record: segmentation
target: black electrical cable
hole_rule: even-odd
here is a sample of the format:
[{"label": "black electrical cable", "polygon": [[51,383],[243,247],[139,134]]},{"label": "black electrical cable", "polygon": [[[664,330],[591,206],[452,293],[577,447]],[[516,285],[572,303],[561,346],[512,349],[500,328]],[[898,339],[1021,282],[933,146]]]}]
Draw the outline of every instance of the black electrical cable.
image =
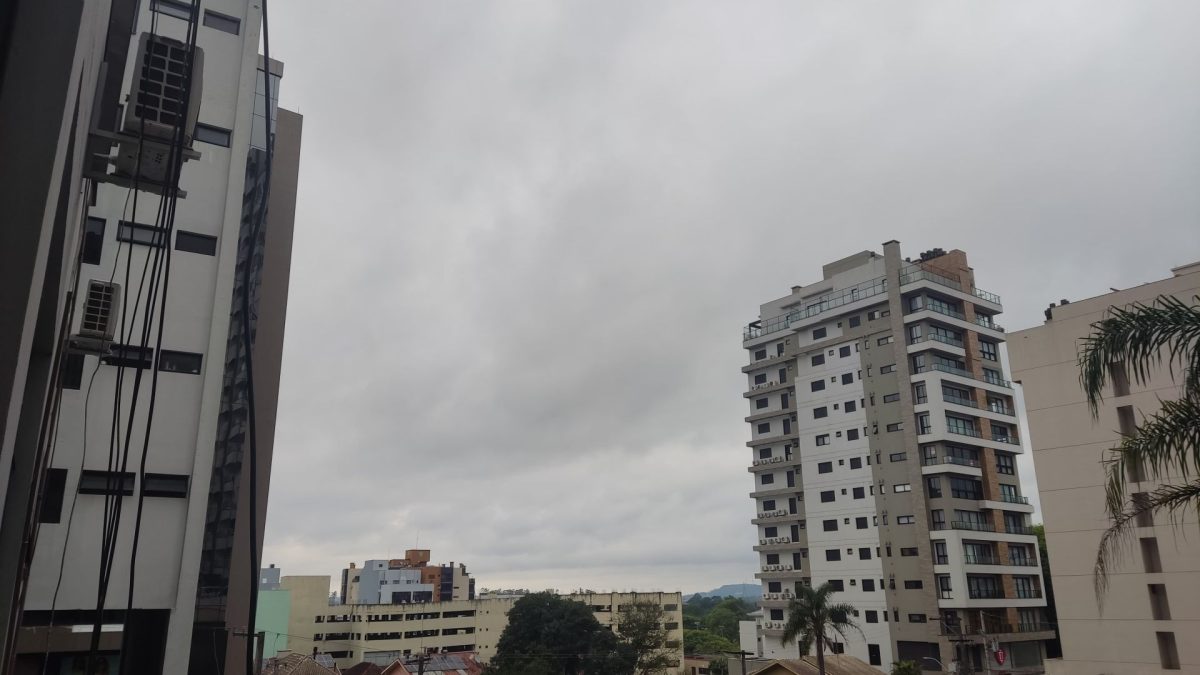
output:
[{"label": "black electrical cable", "polygon": [[255,249],[266,216],[269,199],[273,158],[271,72],[267,0],[262,0],[262,15],[265,151],[266,157],[260,211],[248,241],[246,258],[243,269],[242,300],[242,333],[246,378],[248,435],[250,452],[249,463],[249,575],[249,595],[245,650],[246,675],[255,675],[255,651],[252,636],[255,630],[258,592],[259,571],[257,526],[258,508],[257,485],[257,437],[253,369],[250,299],[250,286]]}]

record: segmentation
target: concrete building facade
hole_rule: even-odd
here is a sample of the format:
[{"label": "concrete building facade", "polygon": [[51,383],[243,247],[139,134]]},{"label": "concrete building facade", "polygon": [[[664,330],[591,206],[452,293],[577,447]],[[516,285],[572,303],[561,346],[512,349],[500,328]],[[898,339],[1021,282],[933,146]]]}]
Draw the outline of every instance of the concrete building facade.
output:
[{"label": "concrete building facade", "polygon": [[[1174,269],[1169,278],[1083,300],[1050,306],[1044,325],[1011,334],[1009,346],[1014,378],[1022,385],[1038,479],[1063,657],[1048,662],[1048,672],[1065,675],[1104,673],[1120,675],[1200,671],[1200,570],[1196,512],[1186,509],[1173,516],[1146,517],[1137,524],[1134,542],[1111,577],[1102,608],[1093,587],[1093,567],[1102,531],[1106,529],[1104,458],[1135,426],[1158,409],[1161,401],[1179,397],[1180,387],[1166,367],[1153,371],[1149,383],[1139,384],[1116,363],[1096,417],[1092,415],[1079,383],[1078,344],[1112,308],[1152,302],[1159,296],[1173,296],[1194,305],[1200,292],[1200,262]],[[1130,474],[1129,494],[1150,493],[1161,483]]]},{"label": "concrete building facade", "polygon": [[1002,311],[999,297],[977,288],[964,252],[933,250],[914,262],[902,258],[898,241],[885,243],[883,255],[868,250],[824,266],[822,280],[760,306],[760,318],[745,327],[743,338],[750,362],[746,365],[750,460],[762,591],[759,650],[765,658],[796,658],[797,645],[780,643],[789,603],[801,585],[832,583],[839,599],[856,607],[863,634],[833,647],[884,670],[898,660],[913,660],[932,670],[957,658],[949,637],[963,641],[962,657],[981,672],[994,657],[987,645],[1002,645],[1016,670],[1040,671],[1046,632],[1036,540],[1028,522],[1032,508],[1020,493],[1015,457],[1022,452],[1013,401],[1000,346],[1006,335],[993,318]]},{"label": "concrete building facade", "polygon": [[[279,588],[290,593],[290,614],[285,648],[298,653],[311,653],[313,649],[332,656],[341,669],[365,661],[384,666],[410,654],[473,652],[485,663],[495,655],[497,642],[507,624],[507,615],[519,597],[402,604],[352,604],[331,606],[327,603],[330,576],[283,576]],[[615,630],[619,625],[621,607],[637,602],[653,602],[662,606],[669,635],[668,647],[678,652],[678,668],[683,668],[682,595],[676,593],[593,593],[562,596],[589,606],[600,624]]]},{"label": "concrete building facade", "polygon": [[431,553],[429,549],[408,549],[402,559],[367,560],[361,568],[353,562],[341,572],[340,596],[346,604],[394,604],[420,602],[439,602],[475,599],[475,583],[464,565],[452,563],[441,565],[430,563]]},{"label": "concrete building facade", "polygon": [[[4,540],[8,542],[13,523],[32,517],[31,553],[22,606],[10,608],[22,626],[11,642],[18,672],[67,669],[89,650],[90,624],[103,622],[100,657],[124,672],[217,672],[238,667],[256,575],[249,565],[251,549],[261,551],[287,295],[301,128],[301,116],[276,108],[282,64],[258,56],[262,8],[249,0],[211,0],[195,15],[196,45],[192,106],[177,116],[169,114],[182,78],[190,4],[129,1],[16,4],[18,41],[62,53],[47,65],[72,72],[64,110],[45,121],[69,119],[51,152],[66,200],[55,212],[35,258],[45,270],[40,296],[25,288],[57,322],[30,324],[44,339],[14,343],[27,360],[12,371],[17,382],[34,376],[37,391],[26,387],[17,426],[4,425],[3,466],[17,472],[0,476],[5,491]],[[129,115],[150,116],[160,93],[162,120],[186,117],[184,161],[170,237],[160,216],[165,186],[150,175],[166,153]],[[258,511],[249,508],[243,355],[240,350],[239,288],[249,267],[258,432]],[[52,391],[45,365],[61,360],[54,443],[42,466],[29,460],[38,449],[25,432],[11,434]],[[118,498],[122,501],[104,606],[97,607],[104,515]],[[152,286],[138,283],[142,270],[170,250],[169,282],[153,291],[164,318],[147,310]],[[145,134],[138,179],[122,172],[130,135]],[[275,122],[272,191],[265,191],[266,146],[262,121],[269,114]],[[139,499],[143,508],[132,601],[127,601],[134,525]],[[3,95],[35,101],[11,86],[22,74],[9,72],[14,52],[6,52]],[[15,248],[0,247],[4,270],[39,240],[32,236]],[[152,378],[156,380],[153,421],[143,469],[142,450]],[[140,347],[142,327],[162,336],[161,350]],[[141,376],[136,415],[126,415],[134,399],[131,382]],[[110,437],[125,439],[114,446],[127,457],[112,465]],[[7,232],[35,231],[33,222],[20,219]],[[263,210],[269,211],[253,247],[250,236]],[[17,574],[5,545],[3,575]],[[274,86],[268,102],[263,83],[269,76]],[[257,541],[248,536],[251,520],[258,524]],[[11,402],[5,365],[5,404]],[[109,336],[88,321],[114,329]]]}]

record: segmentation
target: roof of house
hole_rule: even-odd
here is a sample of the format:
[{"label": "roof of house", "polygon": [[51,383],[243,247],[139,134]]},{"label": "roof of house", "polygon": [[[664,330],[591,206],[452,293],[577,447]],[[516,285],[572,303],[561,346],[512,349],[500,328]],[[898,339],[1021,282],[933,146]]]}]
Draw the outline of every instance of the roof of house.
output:
[{"label": "roof of house", "polygon": [[[482,669],[473,653],[466,653],[430,654],[424,668],[424,675],[477,675]],[[383,670],[384,675],[407,675],[418,672],[415,660],[407,662],[398,660]]]},{"label": "roof of house", "polygon": [[341,671],[343,675],[382,675],[384,671],[382,667],[376,664],[367,662],[362,662]]},{"label": "roof of house", "polygon": [[[816,656],[805,656],[799,659],[774,660],[758,670],[752,670],[750,675],[818,675],[819,671]],[[842,654],[825,656],[826,675],[880,675],[880,670],[854,657]]]},{"label": "roof of house", "polygon": [[299,653],[290,653],[283,656],[268,659],[263,668],[262,675],[327,675],[339,673],[335,667],[331,669],[321,665],[310,657]]}]

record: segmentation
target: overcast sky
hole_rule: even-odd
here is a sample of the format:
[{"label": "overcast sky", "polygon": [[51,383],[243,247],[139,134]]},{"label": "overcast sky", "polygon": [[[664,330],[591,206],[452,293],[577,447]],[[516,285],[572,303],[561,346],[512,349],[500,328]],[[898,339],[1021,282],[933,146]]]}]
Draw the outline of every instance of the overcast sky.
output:
[{"label": "overcast sky", "polygon": [[1003,295],[1009,331],[1039,324],[1046,304],[1169,276],[1168,268],[1200,259],[1200,39],[1200,2],[760,2],[638,1],[459,2],[290,0],[270,4],[272,56],[286,62],[281,103],[306,117],[292,280],[265,558],[291,574],[336,574],[348,561],[398,556],[418,543],[440,561],[465,562],[483,587],[699,590],[752,579],[754,531],[740,331],[765,301],[820,278],[821,264],[898,238],[909,256],[933,247],[966,249],[981,287]]}]

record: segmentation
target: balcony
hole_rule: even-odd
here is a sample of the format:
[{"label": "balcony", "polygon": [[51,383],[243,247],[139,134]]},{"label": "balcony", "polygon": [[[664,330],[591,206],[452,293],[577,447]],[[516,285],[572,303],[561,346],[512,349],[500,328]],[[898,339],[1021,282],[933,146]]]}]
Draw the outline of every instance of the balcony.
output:
[{"label": "balcony", "polygon": [[965,370],[938,363],[933,363],[920,370],[916,371],[918,374],[927,370],[935,370],[957,376],[1005,388],[1012,389],[1010,381],[999,378],[980,378]]},{"label": "balcony", "polygon": [[1006,330],[1001,326],[993,322],[990,316],[982,315],[977,315],[974,321],[979,326],[1003,333]]},{"label": "balcony", "polygon": [[974,296],[984,300],[998,305],[1002,304],[1000,296],[975,287],[970,293]]},{"label": "balcony", "polygon": [[999,566],[1005,564],[999,558],[992,556],[984,556],[968,554],[964,554],[964,561],[966,564],[981,565],[990,565]]},{"label": "balcony", "polygon": [[936,304],[926,304],[910,313],[927,310],[957,319],[965,321],[966,319],[965,314],[952,308],[943,306]]},{"label": "balcony", "polygon": [[916,344],[927,341],[934,341],[962,349],[966,348],[963,341],[958,339],[933,333],[928,334],[911,340],[909,344]]},{"label": "balcony", "polygon": [[999,588],[969,588],[968,592],[970,599],[1004,599],[1005,597],[1003,589]]},{"label": "balcony", "polygon": [[961,426],[954,426],[947,424],[947,432],[950,433],[976,438],[982,438],[982,434],[977,430],[971,427]]},{"label": "balcony", "polygon": [[952,529],[985,532],[995,532],[995,525],[988,523],[982,523],[967,521],[953,521],[951,524]]},{"label": "balcony", "polygon": [[1036,559],[1029,557],[1018,557],[1009,559],[1008,565],[1014,566],[1035,567],[1040,566]]},{"label": "balcony", "polygon": [[962,285],[960,282],[947,276],[939,274],[915,265],[902,268],[900,282],[902,286],[916,281],[925,280],[959,291],[963,290]]},{"label": "balcony", "polygon": [[1042,598],[1042,593],[1040,589],[1032,588],[1015,588],[1015,597],[1019,599],[1038,599]]},{"label": "balcony", "polygon": [[1014,409],[1003,404],[989,403],[986,409],[991,412],[1012,417],[1016,416]]},{"label": "balcony", "polygon": [[941,457],[923,458],[923,465],[927,466],[943,464],[951,464],[964,466],[974,468],[979,468],[980,464],[978,460],[953,456],[945,456]]},{"label": "balcony", "polygon": [[1000,500],[1004,502],[1009,503],[1028,505],[1030,504],[1028,497],[1008,494],[1000,494]]},{"label": "balcony", "polygon": [[743,340],[747,341],[788,328],[794,324],[838,307],[853,303],[863,299],[886,293],[887,289],[887,277],[879,277],[868,282],[866,286],[848,289],[821,299],[816,303],[802,309],[798,309],[783,315],[764,320],[754,321],[747,325],[743,332]]},{"label": "balcony", "polygon": [[992,441],[1002,443],[1016,445],[1020,445],[1020,440],[1014,435],[992,433],[991,438]]},{"label": "balcony", "polygon": [[1035,535],[1034,527],[1026,526],[1022,526],[1007,524],[1005,530],[1008,534],[1030,535]]},{"label": "balcony", "polygon": [[962,406],[974,408],[978,408],[978,404],[973,400],[968,398],[950,395],[943,393],[943,401]]}]

